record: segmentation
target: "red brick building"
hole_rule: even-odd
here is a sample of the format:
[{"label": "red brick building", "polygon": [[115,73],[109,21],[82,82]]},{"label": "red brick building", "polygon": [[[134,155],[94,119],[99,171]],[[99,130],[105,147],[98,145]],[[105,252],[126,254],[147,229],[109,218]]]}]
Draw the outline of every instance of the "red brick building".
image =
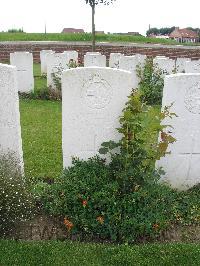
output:
[{"label": "red brick building", "polygon": [[63,33],[84,33],[84,30],[82,29],[68,28],[64,28],[62,32]]},{"label": "red brick building", "polygon": [[169,35],[170,39],[171,39],[175,40],[180,43],[194,43],[199,42],[199,36],[197,32],[187,29],[179,29],[178,27]]}]

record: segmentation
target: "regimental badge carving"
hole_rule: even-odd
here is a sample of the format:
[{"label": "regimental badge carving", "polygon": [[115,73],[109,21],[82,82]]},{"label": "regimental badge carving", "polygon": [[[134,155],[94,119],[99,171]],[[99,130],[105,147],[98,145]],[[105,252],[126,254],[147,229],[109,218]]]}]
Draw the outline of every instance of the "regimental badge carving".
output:
[{"label": "regimental badge carving", "polygon": [[186,109],[190,112],[194,114],[200,114],[200,82],[197,82],[196,84],[189,88],[186,92],[185,99],[184,101]]},{"label": "regimental badge carving", "polygon": [[109,83],[105,80],[100,77],[100,75],[96,74],[95,74],[83,85],[83,89],[82,91],[84,100],[87,106],[93,109],[102,109],[109,104],[112,97],[112,89]]}]

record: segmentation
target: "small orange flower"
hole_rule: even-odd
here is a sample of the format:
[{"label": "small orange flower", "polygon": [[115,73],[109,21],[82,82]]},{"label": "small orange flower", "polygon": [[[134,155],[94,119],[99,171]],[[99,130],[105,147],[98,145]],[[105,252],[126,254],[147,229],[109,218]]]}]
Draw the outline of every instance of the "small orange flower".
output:
[{"label": "small orange flower", "polygon": [[157,224],[153,224],[152,228],[153,226],[153,229],[157,230],[159,227],[159,225]]},{"label": "small orange flower", "polygon": [[87,200],[83,200],[82,203],[83,207],[86,207],[88,203],[88,201]]},{"label": "small orange flower", "polygon": [[73,227],[74,226],[72,222],[66,218],[64,218],[64,223],[68,230],[69,232]]},{"label": "small orange flower", "polygon": [[104,217],[103,216],[99,216],[95,219],[101,224],[105,223],[104,222]]}]

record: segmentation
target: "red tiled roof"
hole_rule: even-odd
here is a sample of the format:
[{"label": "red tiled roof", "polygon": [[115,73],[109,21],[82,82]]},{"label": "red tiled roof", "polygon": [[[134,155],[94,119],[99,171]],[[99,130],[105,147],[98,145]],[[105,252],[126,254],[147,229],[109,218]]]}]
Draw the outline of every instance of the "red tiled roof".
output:
[{"label": "red tiled roof", "polygon": [[82,29],[68,28],[64,28],[62,32],[63,33],[84,33],[84,30]]},{"label": "red tiled roof", "polygon": [[176,29],[168,36],[171,38],[199,38],[198,34],[195,32],[191,30],[187,29]]}]

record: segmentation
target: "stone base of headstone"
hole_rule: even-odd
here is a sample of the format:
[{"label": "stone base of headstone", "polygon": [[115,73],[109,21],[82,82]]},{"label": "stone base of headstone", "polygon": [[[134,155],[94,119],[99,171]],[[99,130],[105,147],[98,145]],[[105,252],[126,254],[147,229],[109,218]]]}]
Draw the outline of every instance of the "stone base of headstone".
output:
[{"label": "stone base of headstone", "polygon": [[12,236],[12,238],[20,240],[60,240],[68,238],[68,233],[66,228],[58,218],[56,218],[49,216],[41,215],[39,215],[30,221],[18,222]]}]

